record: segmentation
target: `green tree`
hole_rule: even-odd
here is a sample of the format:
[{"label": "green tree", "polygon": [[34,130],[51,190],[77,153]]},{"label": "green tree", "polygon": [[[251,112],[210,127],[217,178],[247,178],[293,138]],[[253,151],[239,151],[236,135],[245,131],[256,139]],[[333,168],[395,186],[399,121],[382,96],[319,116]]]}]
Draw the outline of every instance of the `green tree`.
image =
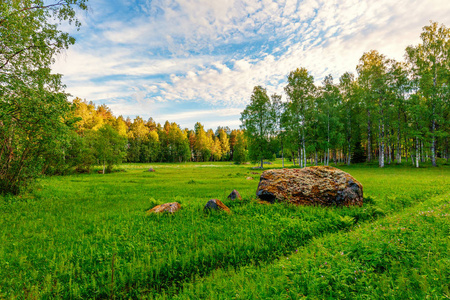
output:
[{"label": "green tree", "polygon": [[406,117],[406,112],[408,103],[407,96],[410,90],[410,81],[408,77],[408,71],[406,65],[403,63],[392,60],[390,60],[387,81],[389,92],[392,98],[390,109],[392,114],[391,119],[392,126],[396,132],[396,161],[399,165],[402,161],[402,137],[407,135],[407,127],[408,123]]},{"label": "green tree", "polygon": [[0,193],[19,193],[20,189],[39,175],[45,167],[49,153],[60,156],[70,140],[69,127],[70,106],[63,91],[60,75],[51,73],[51,65],[55,55],[75,42],[74,38],[58,29],[58,23],[64,20],[75,23],[75,27],[80,25],[75,16],[75,7],[86,9],[85,0],[74,0],[60,1],[46,6],[42,0],[27,0],[21,1],[5,0],[0,2],[0,142]]},{"label": "green tree", "polygon": [[377,108],[375,111],[376,113],[378,126],[379,130],[378,134],[379,154],[379,167],[384,167],[385,163],[386,130],[386,109],[389,104],[387,96],[387,67],[388,61],[385,56],[374,50],[372,50],[363,54],[357,67],[358,72],[361,80],[364,84],[366,89],[365,92],[366,107],[373,107],[374,103]]},{"label": "green tree", "polygon": [[285,89],[288,99],[286,111],[286,129],[292,145],[292,149],[296,148],[300,167],[301,166],[306,166],[306,146],[307,122],[308,112],[310,112],[310,106],[315,96],[315,90],[314,79],[312,75],[309,75],[306,68],[297,69],[288,75],[288,83]]},{"label": "green tree", "polygon": [[219,139],[220,143],[220,147],[222,151],[222,160],[228,160],[230,157],[230,144],[228,135],[227,131],[228,133],[230,130],[228,127],[224,128],[223,127],[219,127],[216,132],[216,134]]},{"label": "green tree", "polygon": [[333,77],[329,75],[324,79],[320,97],[318,97],[318,110],[320,114],[320,119],[322,136],[319,140],[323,141],[324,159],[324,165],[329,165],[329,161],[331,154],[331,149],[336,147],[339,134],[341,130],[341,125],[339,117],[339,112],[341,101],[341,95],[338,87],[333,82]]},{"label": "green tree", "polygon": [[[359,139],[355,139],[355,133],[359,133],[359,126],[357,117],[359,109],[357,101],[359,95],[357,92],[359,87],[352,73],[346,72],[340,78],[339,89],[340,87],[340,95],[342,100],[341,107],[341,124],[344,130],[342,146],[347,149],[347,164],[350,165],[353,159],[352,154],[354,149],[353,145],[356,144],[359,151],[360,143],[360,135],[357,135]],[[367,135],[370,136],[370,129]]]},{"label": "green tree", "polygon": [[274,122],[274,134],[277,138],[280,146],[280,150],[282,161],[282,166],[284,169],[284,148],[285,122],[284,118],[286,105],[281,100],[283,96],[276,94],[271,95],[271,110],[272,118]]},{"label": "green tree", "polygon": [[247,140],[246,140],[244,132],[239,130],[235,130],[236,136],[236,140],[234,146],[233,157],[233,161],[238,164],[245,163],[247,160],[248,151],[247,150]]},{"label": "green tree", "polygon": [[429,26],[423,27],[423,31],[420,37],[423,42],[415,47],[411,46],[407,48],[407,57],[412,67],[412,72],[415,80],[416,86],[425,99],[429,111],[431,154],[432,165],[436,167],[436,140],[438,136],[449,134],[438,129],[445,128],[444,124],[445,122],[443,117],[445,104],[444,99],[448,93],[450,72],[449,64],[450,58],[450,29],[443,25],[439,26],[437,22],[432,22]]},{"label": "green tree", "polygon": [[213,141],[211,138],[211,136],[207,135],[206,131],[204,130],[204,126],[199,122],[197,122],[194,127],[195,133],[195,138],[196,136],[194,148],[195,152],[195,156],[197,161],[208,161],[211,157],[212,151]]},{"label": "green tree", "polygon": [[269,148],[270,137],[274,130],[274,122],[271,109],[271,102],[265,89],[260,86],[255,86],[251,98],[250,103],[241,114],[241,120],[242,124],[241,127],[245,130],[249,143],[249,156],[252,161],[260,161],[260,167],[263,168],[263,159],[271,159],[273,155]]},{"label": "green tree", "polygon": [[99,130],[95,131],[91,130],[87,136],[90,145],[93,151],[95,157],[103,167],[103,175],[106,171],[111,172],[114,166],[115,165],[121,163],[125,157],[126,153],[125,149],[127,142],[126,138],[122,137],[117,133],[111,125],[105,124]]}]

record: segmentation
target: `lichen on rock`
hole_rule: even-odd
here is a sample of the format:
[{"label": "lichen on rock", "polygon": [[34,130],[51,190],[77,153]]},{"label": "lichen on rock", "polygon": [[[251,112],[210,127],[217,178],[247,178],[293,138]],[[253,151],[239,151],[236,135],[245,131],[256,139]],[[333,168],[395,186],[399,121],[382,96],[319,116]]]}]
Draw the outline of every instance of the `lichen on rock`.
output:
[{"label": "lichen on rock", "polygon": [[177,211],[181,208],[181,205],[177,202],[173,202],[171,203],[167,203],[156,206],[151,209],[147,211],[147,214],[155,213],[159,213],[166,212],[173,213]]},{"label": "lichen on rock", "polygon": [[298,169],[280,169],[268,170],[262,173],[256,194],[260,199],[269,202],[284,201],[299,205],[345,206],[356,205],[362,205],[363,201],[363,187],[356,179],[349,174],[336,168],[325,166],[317,166]]}]

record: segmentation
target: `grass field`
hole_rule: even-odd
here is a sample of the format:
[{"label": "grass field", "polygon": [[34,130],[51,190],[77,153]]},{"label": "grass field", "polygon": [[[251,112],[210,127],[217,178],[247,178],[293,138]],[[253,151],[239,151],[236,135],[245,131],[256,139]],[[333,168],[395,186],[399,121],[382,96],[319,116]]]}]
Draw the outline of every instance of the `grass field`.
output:
[{"label": "grass field", "polygon": [[[98,298],[154,298],[211,299],[298,298],[304,296],[312,298],[383,298],[397,299],[401,296],[420,299],[428,295],[435,299],[449,297],[450,257],[447,250],[450,245],[449,212],[450,170],[449,166],[416,169],[403,166],[390,166],[384,169],[368,166],[339,167],[351,174],[363,184],[366,202],[362,207],[344,208],[298,207],[283,204],[265,205],[254,200],[261,170],[252,170],[250,165],[233,165],[229,163],[188,163],[184,164],[122,164],[123,172],[108,174],[86,174],[42,179],[32,192],[20,197],[0,197],[0,299],[29,298],[68,298],[75,299]],[[158,204],[175,201],[181,203],[183,209],[174,215],[146,215],[145,211]],[[203,212],[203,207],[210,198],[219,198],[232,210],[232,214]],[[226,200],[227,195],[236,188],[244,198],[242,202]],[[156,172],[145,172],[151,166]],[[271,167],[281,167],[278,162]]]}]

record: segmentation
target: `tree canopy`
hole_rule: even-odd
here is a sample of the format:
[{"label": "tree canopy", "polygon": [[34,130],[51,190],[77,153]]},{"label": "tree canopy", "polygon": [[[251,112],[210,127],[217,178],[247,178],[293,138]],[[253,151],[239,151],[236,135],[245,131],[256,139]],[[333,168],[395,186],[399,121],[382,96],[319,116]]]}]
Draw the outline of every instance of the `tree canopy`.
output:
[{"label": "tree canopy", "polygon": [[86,9],[86,1],[82,0],[59,1],[53,4],[44,5],[44,1],[35,0],[17,1],[7,0],[0,3],[0,137],[0,189],[4,192],[17,193],[26,183],[34,178],[45,168],[48,161],[58,157],[62,157],[68,145],[70,126],[73,122],[70,118],[70,107],[61,82],[61,75],[51,73],[51,65],[56,54],[67,48],[75,42],[74,38],[59,29],[59,24],[64,21],[80,26],[75,16],[75,7]]}]

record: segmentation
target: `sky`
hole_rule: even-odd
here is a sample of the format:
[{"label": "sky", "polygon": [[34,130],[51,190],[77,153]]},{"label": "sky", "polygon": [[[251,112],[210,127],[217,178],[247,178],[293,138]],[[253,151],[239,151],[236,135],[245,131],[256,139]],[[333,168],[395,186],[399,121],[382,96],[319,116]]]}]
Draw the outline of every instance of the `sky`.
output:
[{"label": "sky", "polygon": [[432,20],[450,27],[450,0],[343,0],[339,1],[327,0],[276,1],[256,0],[243,1],[235,0],[89,0],[89,11],[77,13],[82,25],[79,31],[65,25],[62,29],[69,31],[77,40],[76,44],[58,56],[53,68],[54,72],[61,73],[68,93],[99,105],[106,104],[116,116],[151,118],[162,124],[167,120],[178,123],[183,128],[194,128],[195,122],[201,122],[207,129],[221,126],[240,128],[240,114],[249,103],[254,85],[260,85],[267,89],[268,94],[279,93],[286,99],[283,92],[288,74],[297,68],[306,68],[319,86],[324,77],[331,74],[336,82],[346,71],[355,73],[359,58],[366,52],[375,49],[389,58],[403,60],[405,47],[419,44],[422,28]]}]

